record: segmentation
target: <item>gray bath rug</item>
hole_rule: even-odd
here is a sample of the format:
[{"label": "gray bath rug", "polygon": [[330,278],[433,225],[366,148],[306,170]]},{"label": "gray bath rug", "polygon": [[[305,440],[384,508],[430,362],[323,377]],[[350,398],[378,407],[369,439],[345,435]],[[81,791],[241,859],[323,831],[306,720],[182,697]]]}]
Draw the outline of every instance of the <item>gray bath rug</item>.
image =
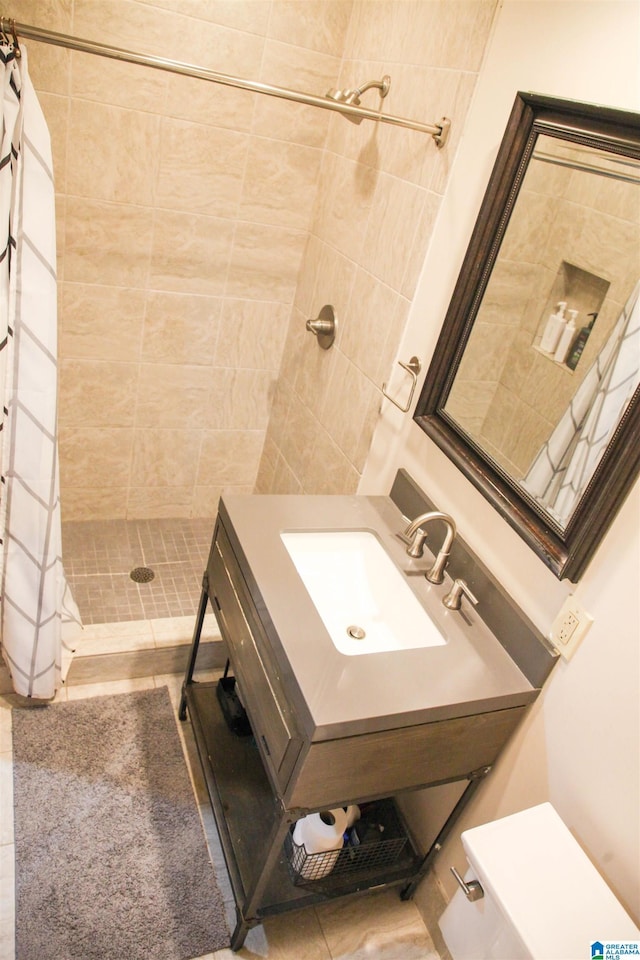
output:
[{"label": "gray bath rug", "polygon": [[222,898],[215,879],[182,750],[167,687],[126,694],[13,710],[16,889],[16,960],[190,960],[230,945]]}]

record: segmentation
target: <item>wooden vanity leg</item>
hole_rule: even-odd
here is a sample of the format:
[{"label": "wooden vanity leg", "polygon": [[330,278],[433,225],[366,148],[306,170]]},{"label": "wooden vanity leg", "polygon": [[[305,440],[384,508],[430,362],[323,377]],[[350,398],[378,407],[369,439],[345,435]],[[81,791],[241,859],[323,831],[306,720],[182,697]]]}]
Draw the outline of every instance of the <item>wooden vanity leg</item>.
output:
[{"label": "wooden vanity leg", "polygon": [[426,875],[434,860],[463,810],[468,804],[484,779],[492,769],[489,765],[469,774],[468,778],[469,782],[450,814],[428,852],[424,858],[416,875],[400,892],[401,900],[408,900],[412,898],[419,884]]},{"label": "wooden vanity leg", "polygon": [[208,577],[206,571],[203,576],[202,587],[192,641],[191,649],[189,658],[182,687],[182,693],[179,707],[178,716],[181,721],[186,721],[186,689],[192,682],[202,629],[207,608],[208,596]]}]

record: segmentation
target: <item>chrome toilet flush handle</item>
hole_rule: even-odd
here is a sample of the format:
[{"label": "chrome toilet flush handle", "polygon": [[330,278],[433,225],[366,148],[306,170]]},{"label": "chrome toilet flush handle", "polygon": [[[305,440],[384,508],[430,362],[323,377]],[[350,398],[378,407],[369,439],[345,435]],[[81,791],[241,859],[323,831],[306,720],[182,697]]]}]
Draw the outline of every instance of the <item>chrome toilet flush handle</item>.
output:
[{"label": "chrome toilet flush handle", "polygon": [[450,870],[469,901],[473,902],[483,898],[484,896],[484,891],[479,881],[475,880],[470,881],[467,883],[459,874],[455,867],[451,867]]}]

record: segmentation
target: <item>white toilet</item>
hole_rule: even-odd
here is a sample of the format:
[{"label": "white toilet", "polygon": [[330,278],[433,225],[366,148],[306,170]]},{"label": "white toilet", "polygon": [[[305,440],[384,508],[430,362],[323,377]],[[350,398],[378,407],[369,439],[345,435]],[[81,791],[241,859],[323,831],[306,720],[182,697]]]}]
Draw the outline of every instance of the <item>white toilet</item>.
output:
[{"label": "white toilet", "polygon": [[458,889],[440,919],[439,925],[453,960],[589,960],[592,956],[591,944],[610,941],[640,941],[640,932],[549,802],[535,807],[463,832],[462,841],[470,868],[465,877],[466,882],[479,881],[484,892],[483,898],[470,902],[462,889]]}]

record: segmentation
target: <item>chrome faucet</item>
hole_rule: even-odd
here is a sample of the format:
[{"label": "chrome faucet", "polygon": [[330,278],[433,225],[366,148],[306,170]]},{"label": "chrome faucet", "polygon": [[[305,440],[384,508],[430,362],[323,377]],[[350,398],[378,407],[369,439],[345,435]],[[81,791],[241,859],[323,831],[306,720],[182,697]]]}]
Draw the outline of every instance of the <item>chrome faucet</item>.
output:
[{"label": "chrome faucet", "polygon": [[449,556],[450,549],[456,534],[456,526],[452,516],[439,511],[432,511],[420,515],[409,524],[403,534],[403,539],[410,541],[406,551],[408,555],[416,559],[423,555],[424,545],[427,535],[421,527],[433,520],[442,520],[446,525],[447,531],[440,550],[432,567],[425,575],[427,580],[436,584],[442,583],[444,579],[444,572]]}]

